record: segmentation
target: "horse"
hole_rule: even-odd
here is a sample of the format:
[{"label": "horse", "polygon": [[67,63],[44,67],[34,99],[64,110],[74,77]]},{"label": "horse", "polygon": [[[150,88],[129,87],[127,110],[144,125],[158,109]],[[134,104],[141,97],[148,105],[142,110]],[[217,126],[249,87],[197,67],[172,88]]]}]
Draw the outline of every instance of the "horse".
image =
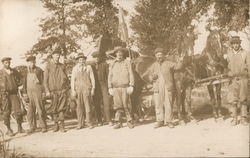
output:
[{"label": "horse", "polygon": [[[208,35],[206,45],[204,49],[201,54],[191,55],[186,52],[186,47],[180,46],[178,53],[184,53],[185,55],[183,68],[174,72],[173,76],[174,76],[176,90],[175,99],[176,106],[177,108],[178,118],[181,124],[185,121],[184,117],[182,116],[186,114],[187,121],[195,120],[192,114],[191,101],[191,93],[196,80],[198,79],[202,79],[210,77],[217,75],[223,74],[227,66],[227,64],[223,56],[226,49],[222,44],[222,37],[219,31],[210,31],[210,34]],[[214,85],[209,85],[207,86],[213,111],[213,116],[215,119],[222,117],[221,108],[221,84],[219,83]]]},{"label": "horse", "polygon": [[[217,30],[213,30],[212,32],[210,29],[210,34],[209,34],[207,39],[206,46],[202,53],[202,56],[206,57],[205,68],[204,72],[205,70],[206,74],[203,78],[215,76],[224,74],[224,73],[227,68],[227,62],[223,57],[225,50],[226,52],[226,47],[223,46],[222,41],[222,37],[221,33]],[[209,85],[207,86],[213,110],[213,115],[215,119],[219,118],[223,116],[221,110],[221,84],[220,83],[213,85]]]}]

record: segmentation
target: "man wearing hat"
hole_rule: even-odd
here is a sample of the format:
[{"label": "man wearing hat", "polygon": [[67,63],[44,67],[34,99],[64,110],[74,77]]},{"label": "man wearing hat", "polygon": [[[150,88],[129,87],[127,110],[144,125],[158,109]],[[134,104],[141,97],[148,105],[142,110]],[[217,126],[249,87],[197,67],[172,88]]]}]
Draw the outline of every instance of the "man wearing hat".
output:
[{"label": "man wearing hat", "polygon": [[[154,127],[154,128],[158,128],[163,126],[166,125],[171,128],[175,127],[174,126],[172,122],[173,117],[172,110],[172,104],[175,87],[174,86],[173,75],[173,71],[181,68],[183,64],[179,61],[178,63],[174,63],[169,61],[165,59],[165,52],[163,48],[156,48],[154,52],[156,58],[156,62],[151,66],[150,70],[151,74],[150,79],[153,83],[154,93],[154,97],[156,116],[156,121],[157,121]],[[179,59],[182,60],[182,58]]]},{"label": "man wearing hat", "polygon": [[3,65],[3,67],[0,71],[0,94],[2,98],[2,103],[1,101],[2,106],[1,108],[3,113],[2,114],[3,119],[5,124],[7,128],[7,135],[12,136],[14,136],[13,131],[11,128],[10,123],[10,115],[13,110],[15,112],[14,113],[18,127],[18,133],[22,133],[24,132],[22,126],[22,119],[23,113],[20,101],[18,97],[18,87],[22,85],[21,80],[21,76],[18,71],[10,67],[11,62],[11,58],[9,57],[3,57],[1,61]]},{"label": "man wearing hat", "polygon": [[84,127],[85,122],[84,115],[86,116],[86,120],[88,128],[92,128],[94,127],[92,121],[92,108],[93,108],[91,104],[92,96],[94,95],[95,87],[95,81],[93,71],[90,65],[86,65],[86,58],[83,53],[79,53],[76,58],[77,62],[75,66],[72,71],[71,82],[71,93],[74,98],[76,98],[77,106],[77,110],[76,108],[78,123],[77,129],[80,129]]},{"label": "man wearing hat", "polygon": [[31,129],[27,132],[31,134],[33,131],[34,133],[37,127],[36,111],[37,111],[39,120],[39,124],[42,129],[42,133],[47,132],[46,119],[46,115],[45,108],[43,104],[43,100],[42,96],[43,90],[43,70],[40,68],[36,66],[36,57],[34,56],[27,56],[26,60],[28,64],[27,69],[27,74],[24,81],[24,98],[28,97],[29,101],[28,111],[27,116],[30,128]]},{"label": "man wearing hat", "polygon": [[130,96],[133,92],[134,82],[134,76],[131,63],[127,60],[125,60],[125,56],[128,52],[127,48],[117,47],[114,52],[116,56],[115,60],[110,64],[109,71],[108,82],[109,92],[113,97],[115,114],[115,118],[116,124],[113,129],[117,129],[122,127],[121,116],[122,118],[122,113],[125,112],[127,120],[127,124],[129,128],[134,128],[133,122],[132,121],[131,110]]},{"label": "man wearing hat", "polygon": [[67,99],[68,97],[67,92],[69,88],[69,81],[64,65],[59,62],[61,51],[60,49],[55,49],[55,51],[53,51],[51,56],[52,58],[47,64],[45,68],[44,75],[44,84],[46,95],[46,96],[51,98],[52,100],[51,110],[52,110],[54,122],[55,122],[54,131],[54,133],[58,131],[60,126],[61,133],[62,132],[66,132],[64,126],[64,114],[66,110],[67,103]]},{"label": "man wearing hat", "polygon": [[228,54],[227,56],[228,66],[229,71],[227,75],[231,77],[231,81],[228,88],[229,88],[228,95],[228,104],[229,104],[231,108],[231,112],[233,119],[231,123],[234,126],[238,124],[237,115],[238,117],[237,110],[239,107],[240,109],[240,117],[241,115],[240,123],[244,125],[247,125],[247,94],[248,90],[249,68],[249,52],[246,51],[241,48],[241,41],[239,36],[233,36],[231,40],[231,44],[232,48]]},{"label": "man wearing hat", "polygon": [[96,85],[94,99],[93,99],[95,103],[96,109],[97,120],[102,124],[106,124],[112,125],[111,116],[111,110],[110,97],[108,91],[108,72],[109,66],[106,62],[105,60],[105,56],[100,54],[99,51],[97,51],[91,54],[95,58],[96,58],[97,63],[92,66],[95,77],[95,81]]}]

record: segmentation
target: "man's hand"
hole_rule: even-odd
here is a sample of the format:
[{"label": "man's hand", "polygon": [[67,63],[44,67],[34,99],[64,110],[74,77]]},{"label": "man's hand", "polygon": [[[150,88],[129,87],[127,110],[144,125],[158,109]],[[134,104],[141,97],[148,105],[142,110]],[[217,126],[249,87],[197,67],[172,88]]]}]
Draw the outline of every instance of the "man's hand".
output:
[{"label": "man's hand", "polygon": [[50,92],[46,92],[46,97],[50,97],[51,95],[51,93]]},{"label": "man's hand", "polygon": [[133,92],[134,88],[131,86],[127,88],[127,92],[130,96]]},{"label": "man's hand", "polygon": [[111,88],[109,88],[109,93],[112,97],[113,95],[113,89]]},{"label": "man's hand", "polygon": [[27,103],[28,101],[29,103],[29,99],[27,94],[23,94],[24,101]]},{"label": "man's hand", "polygon": [[94,96],[95,92],[95,89],[93,87],[91,90],[91,96]]},{"label": "man's hand", "polygon": [[155,73],[152,77],[153,82],[154,81],[158,79],[158,75],[156,74]]}]

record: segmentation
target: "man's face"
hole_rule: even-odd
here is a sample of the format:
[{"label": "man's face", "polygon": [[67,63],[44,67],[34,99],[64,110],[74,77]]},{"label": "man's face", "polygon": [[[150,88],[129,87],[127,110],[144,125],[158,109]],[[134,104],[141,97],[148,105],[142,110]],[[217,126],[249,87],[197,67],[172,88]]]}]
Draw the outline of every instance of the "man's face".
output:
[{"label": "man's face", "polygon": [[79,64],[84,65],[86,61],[86,59],[84,58],[79,58],[78,61]]},{"label": "man's face", "polygon": [[10,62],[11,64],[10,60],[5,61],[1,62],[3,63],[3,67],[7,69],[11,68],[10,67]]},{"label": "man's face", "polygon": [[60,54],[53,54],[52,57],[55,62],[58,63],[60,58]]},{"label": "man's face", "polygon": [[36,61],[34,60],[30,61],[28,61],[28,66],[32,68],[35,67]]},{"label": "man's face", "polygon": [[235,51],[238,51],[240,48],[240,43],[234,43],[233,42],[232,47]]},{"label": "man's face", "polygon": [[123,52],[119,51],[116,53],[116,59],[119,61],[124,59],[124,55]]},{"label": "man's face", "polygon": [[156,59],[158,62],[162,62],[164,60],[164,56],[162,52],[159,52],[155,54]]}]

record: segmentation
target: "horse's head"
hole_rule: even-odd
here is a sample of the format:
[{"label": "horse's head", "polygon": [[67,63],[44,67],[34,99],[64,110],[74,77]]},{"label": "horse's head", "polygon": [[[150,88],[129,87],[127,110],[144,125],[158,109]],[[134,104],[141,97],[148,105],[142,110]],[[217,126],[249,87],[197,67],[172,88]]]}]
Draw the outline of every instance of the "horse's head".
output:
[{"label": "horse's head", "polygon": [[216,61],[223,56],[223,50],[222,37],[220,31],[216,30],[212,30],[211,32],[210,30],[210,33],[207,38],[206,47],[205,49],[207,54],[208,53],[211,55],[212,59]]}]

